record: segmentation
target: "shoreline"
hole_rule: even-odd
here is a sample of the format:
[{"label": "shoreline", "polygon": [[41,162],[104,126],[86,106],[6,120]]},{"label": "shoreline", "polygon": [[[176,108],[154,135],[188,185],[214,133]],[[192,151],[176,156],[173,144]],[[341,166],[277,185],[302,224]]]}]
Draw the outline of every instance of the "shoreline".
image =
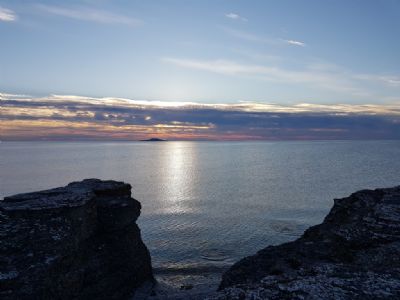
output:
[{"label": "shoreline", "polygon": [[400,262],[397,257],[400,252],[400,186],[373,190],[361,190],[341,199],[335,199],[333,206],[321,224],[309,227],[299,239],[259,250],[255,255],[246,257],[229,266],[225,263],[192,264],[152,267],[149,251],[143,242],[136,221],[140,214],[141,204],[131,196],[131,185],[122,182],[87,179],[80,182],[73,182],[64,187],[7,197],[0,204],[0,235],[5,238],[0,240],[0,254],[8,259],[0,261],[0,296],[5,300],[36,298],[46,299],[59,298],[86,299],[91,296],[99,299],[164,300],[203,299],[216,300],[249,299],[351,299],[356,298],[375,299],[387,299],[400,297]]}]

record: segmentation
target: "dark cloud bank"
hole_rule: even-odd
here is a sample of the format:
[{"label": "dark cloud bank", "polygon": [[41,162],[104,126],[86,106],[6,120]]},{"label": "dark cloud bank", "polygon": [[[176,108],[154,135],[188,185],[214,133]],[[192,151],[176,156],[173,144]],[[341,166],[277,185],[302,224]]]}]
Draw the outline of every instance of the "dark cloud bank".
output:
[{"label": "dark cloud bank", "polygon": [[400,108],[394,105],[315,105],[307,104],[288,106],[248,103],[229,104],[204,104],[190,103],[173,105],[166,103],[107,98],[88,98],[73,96],[56,96],[37,98],[0,94],[1,107],[0,114],[1,140],[134,140],[156,136],[174,140],[309,140],[336,139],[400,139]]}]

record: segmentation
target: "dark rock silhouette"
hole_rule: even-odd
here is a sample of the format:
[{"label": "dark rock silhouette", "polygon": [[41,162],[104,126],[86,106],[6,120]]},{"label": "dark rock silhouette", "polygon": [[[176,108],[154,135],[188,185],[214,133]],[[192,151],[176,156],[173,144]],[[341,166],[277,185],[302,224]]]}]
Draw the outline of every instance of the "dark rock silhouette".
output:
[{"label": "dark rock silhouette", "polygon": [[293,242],[265,248],[253,256],[245,258],[234,265],[224,274],[220,286],[220,292],[209,299],[364,299],[400,299],[400,187],[359,191],[346,198],[336,200],[333,207],[322,224],[309,228],[302,237]]},{"label": "dark rock silhouette", "polygon": [[139,141],[150,142],[162,142],[166,141],[166,140],[158,138],[152,138],[148,139],[141,140]]},{"label": "dark rock silhouette", "polygon": [[153,280],[150,255],[140,236],[140,231],[135,221],[139,217],[141,206],[139,202],[131,197],[131,186],[122,182],[89,179],[81,182],[74,182],[65,187],[8,197],[0,202],[0,299],[124,299],[130,297],[138,286],[149,280]]}]

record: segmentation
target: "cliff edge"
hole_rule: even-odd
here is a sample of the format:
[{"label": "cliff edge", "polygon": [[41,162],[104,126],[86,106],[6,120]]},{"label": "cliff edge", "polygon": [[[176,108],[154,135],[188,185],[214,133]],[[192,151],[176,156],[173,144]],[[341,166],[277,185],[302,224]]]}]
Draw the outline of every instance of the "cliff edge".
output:
[{"label": "cliff edge", "polygon": [[0,201],[0,299],[124,299],[132,296],[136,288],[146,281],[153,280],[150,255],[142,240],[136,221],[140,214],[141,204],[131,197],[131,186],[122,182],[88,179],[80,182],[74,182],[64,187],[7,197]]},{"label": "cliff edge", "polygon": [[335,200],[334,205],[322,224],[309,228],[298,240],[277,246],[271,246],[259,251],[256,255],[245,258],[232,266],[223,276],[220,286],[220,292],[208,299],[334,299],[400,299],[400,187],[359,191],[346,198]]}]

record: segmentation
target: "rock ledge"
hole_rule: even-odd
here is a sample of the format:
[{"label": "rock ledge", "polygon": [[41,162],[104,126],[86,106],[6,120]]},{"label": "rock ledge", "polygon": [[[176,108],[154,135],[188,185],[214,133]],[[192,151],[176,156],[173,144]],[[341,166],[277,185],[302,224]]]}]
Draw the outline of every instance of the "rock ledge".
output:
[{"label": "rock ledge", "polygon": [[122,299],[130,297],[143,282],[153,279],[149,252],[141,239],[139,228],[135,222],[139,216],[141,207],[140,203],[131,197],[131,186],[122,182],[87,179],[80,182],[74,182],[64,187],[7,197],[0,201],[0,299]]},{"label": "rock ledge", "polygon": [[335,200],[334,205],[322,224],[309,228],[300,238],[295,241],[277,246],[271,246],[259,251],[256,255],[242,259],[223,275],[219,293],[209,298],[221,300],[226,299],[381,299],[400,299],[400,187],[359,191],[346,198]]}]

